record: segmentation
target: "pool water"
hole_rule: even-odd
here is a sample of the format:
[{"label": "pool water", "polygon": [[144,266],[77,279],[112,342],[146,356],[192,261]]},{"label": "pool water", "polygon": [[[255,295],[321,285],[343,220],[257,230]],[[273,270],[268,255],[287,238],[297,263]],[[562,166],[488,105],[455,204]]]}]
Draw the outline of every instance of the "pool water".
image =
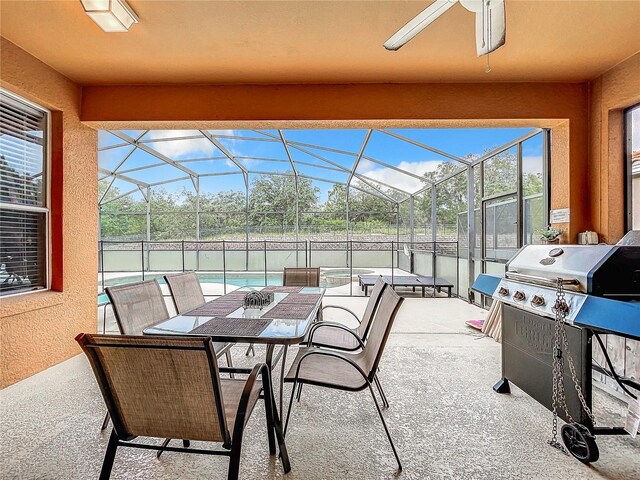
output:
[{"label": "pool water", "polygon": [[[226,276],[226,283],[230,285],[240,286],[265,286],[265,275],[262,273],[246,273],[240,274],[228,273]],[[121,277],[105,280],[105,286],[109,286],[118,285],[142,281],[142,275],[130,275],[132,276]],[[197,273],[200,283],[219,283],[221,284],[225,282],[225,278],[222,273]],[[267,274],[267,285],[282,285],[282,274]],[[145,281],[155,278],[161,286],[165,284],[163,274],[148,274],[144,276]]]},{"label": "pool water", "polygon": [[[265,275],[262,273],[248,273],[238,274],[228,273],[226,276],[226,284],[240,287],[249,286],[265,286]],[[142,275],[131,275],[110,279],[106,279],[104,283],[105,287],[125,284],[143,281]],[[223,284],[225,279],[222,273],[197,273],[200,283],[218,283]],[[282,285],[282,274],[267,274],[267,285],[273,285],[275,286]],[[144,280],[156,279],[160,285],[166,284],[162,274],[145,274]],[[98,294],[98,305],[102,305],[108,303],[108,296],[104,293]]]},{"label": "pool water", "polygon": [[[327,288],[348,284],[351,274],[356,275],[361,274],[372,273],[372,270],[358,269],[332,269],[322,273],[320,283],[320,287]],[[265,277],[264,273],[227,273],[226,278],[226,284],[241,287],[249,286],[252,287],[265,286]],[[142,275],[131,275],[105,280],[105,286],[112,286],[143,281]],[[200,283],[217,283],[221,284],[225,283],[225,278],[222,273],[216,272],[209,273],[197,273]],[[270,273],[266,275],[267,285],[280,286],[283,282],[283,277],[281,273]],[[143,279],[148,280],[155,278],[161,285],[165,284],[163,274],[146,274]],[[103,293],[98,295],[98,304],[100,305],[108,303],[107,295]]]}]

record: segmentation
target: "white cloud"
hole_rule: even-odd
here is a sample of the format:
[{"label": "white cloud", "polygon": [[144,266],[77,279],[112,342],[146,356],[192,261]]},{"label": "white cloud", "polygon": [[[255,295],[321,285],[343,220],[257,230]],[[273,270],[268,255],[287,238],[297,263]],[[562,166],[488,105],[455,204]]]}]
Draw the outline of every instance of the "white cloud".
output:
[{"label": "white cloud", "polygon": [[523,156],[523,164],[522,166],[524,175],[527,175],[531,173],[535,174],[542,173],[543,163],[542,159],[540,155],[536,155],[532,156]]},{"label": "white cloud", "polygon": [[[146,138],[155,140],[170,139],[200,135],[200,138],[196,138],[180,140],[170,140],[151,142],[146,145],[160,153],[174,160],[190,158],[195,158],[201,156],[209,156],[216,149],[209,140],[202,136],[200,132],[196,130],[159,130],[155,131],[150,131]],[[233,135],[234,130],[215,130],[210,133],[221,135]]]},{"label": "white cloud", "polygon": [[[427,184],[421,180],[416,178],[377,164],[363,158],[358,166],[357,173],[364,175],[371,179],[383,182],[405,191],[412,193],[422,188]],[[439,165],[444,162],[437,160],[422,161],[412,162],[402,161],[396,166],[400,169],[422,177],[425,173],[436,171]]]}]

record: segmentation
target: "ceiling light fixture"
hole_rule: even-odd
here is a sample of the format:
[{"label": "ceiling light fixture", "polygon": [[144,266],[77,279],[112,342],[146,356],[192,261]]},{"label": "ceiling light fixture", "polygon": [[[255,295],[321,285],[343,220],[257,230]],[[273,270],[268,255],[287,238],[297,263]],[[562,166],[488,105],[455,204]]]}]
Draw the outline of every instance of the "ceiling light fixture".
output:
[{"label": "ceiling light fixture", "polygon": [[128,32],[132,25],[139,22],[138,17],[124,0],[80,0],[85,12],[100,28],[106,32]]}]

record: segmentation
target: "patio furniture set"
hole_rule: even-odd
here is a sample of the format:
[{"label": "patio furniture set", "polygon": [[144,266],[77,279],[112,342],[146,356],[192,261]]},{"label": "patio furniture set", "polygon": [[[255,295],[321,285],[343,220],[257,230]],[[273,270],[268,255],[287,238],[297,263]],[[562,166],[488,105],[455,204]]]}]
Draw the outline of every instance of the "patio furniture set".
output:
[{"label": "patio furniture set", "polygon": [[[178,315],[170,318],[157,280],[152,280],[106,288],[121,335],[80,333],[76,338],[91,365],[107,408],[103,430],[112,422],[113,426],[99,479],[110,479],[117,448],[122,447],[156,450],[158,458],[165,451],[229,456],[228,479],[238,479],[241,449],[246,424],[259,399],[264,401],[269,449],[271,456],[277,451],[285,474],[291,470],[285,439],[295,398],[300,399],[304,384],[353,392],[369,390],[400,470],[402,465],[383,415],[389,404],[378,375],[379,366],[392,325],[403,300],[380,275],[377,279],[362,318],[342,306],[322,305],[325,290],[319,287],[319,269],[285,269],[283,287],[262,287],[260,295],[245,287],[206,303],[197,276],[192,272],[164,276]],[[235,344],[265,344],[266,356],[252,368],[238,368],[233,365],[231,350]],[[323,320],[322,311],[330,308],[344,309],[357,320],[356,328]],[[286,419],[282,422],[284,382],[292,384]],[[222,449],[191,448],[191,440],[220,443]],[[274,394],[273,373],[280,361],[279,402]],[[287,350],[294,345],[300,346],[287,372],[286,366]],[[162,438],[161,444],[132,442],[136,437]],[[182,439],[182,447],[170,446],[171,439]],[[261,306],[248,302],[246,298],[265,300]],[[226,366],[218,365],[224,355]]]}]

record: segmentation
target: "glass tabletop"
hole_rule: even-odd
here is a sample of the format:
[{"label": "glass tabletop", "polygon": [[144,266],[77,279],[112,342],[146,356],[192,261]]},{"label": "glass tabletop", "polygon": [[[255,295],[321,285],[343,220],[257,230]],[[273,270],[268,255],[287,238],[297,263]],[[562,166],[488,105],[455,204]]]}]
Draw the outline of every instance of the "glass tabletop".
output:
[{"label": "glass tabletop", "polygon": [[275,344],[296,344],[301,342],[315,319],[323,298],[325,289],[316,287],[303,287],[298,291],[289,287],[265,287],[275,295],[273,301],[261,309],[255,308],[243,308],[242,303],[243,295],[253,290],[262,290],[258,288],[244,287],[206,303],[190,312],[182,314],[144,329],[143,333],[147,335],[186,335],[209,336],[215,341],[224,342]]}]

